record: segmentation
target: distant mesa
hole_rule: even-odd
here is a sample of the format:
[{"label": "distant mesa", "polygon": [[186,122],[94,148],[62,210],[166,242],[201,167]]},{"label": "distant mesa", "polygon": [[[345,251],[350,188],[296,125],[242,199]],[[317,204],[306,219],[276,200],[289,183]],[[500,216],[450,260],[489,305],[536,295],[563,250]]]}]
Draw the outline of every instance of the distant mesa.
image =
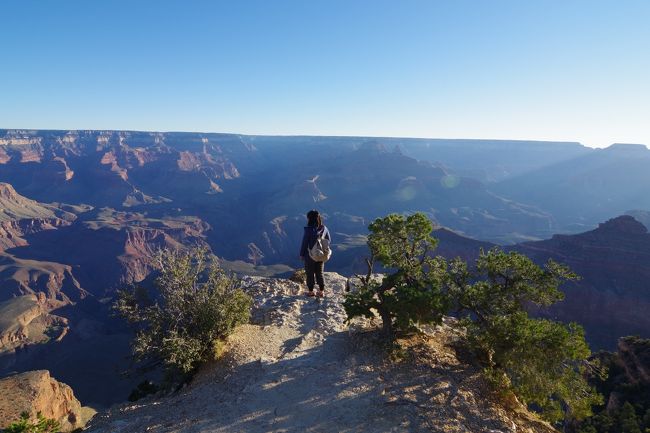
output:
[{"label": "distant mesa", "polygon": [[649,152],[650,150],[647,146],[643,144],[629,143],[614,143],[603,150],[612,151],[638,152]]},{"label": "distant mesa", "polygon": [[[365,142],[360,145],[358,150],[362,152],[375,153],[387,153],[388,151],[386,145],[379,141],[375,140],[371,140]],[[395,152],[400,155],[399,146]]]}]

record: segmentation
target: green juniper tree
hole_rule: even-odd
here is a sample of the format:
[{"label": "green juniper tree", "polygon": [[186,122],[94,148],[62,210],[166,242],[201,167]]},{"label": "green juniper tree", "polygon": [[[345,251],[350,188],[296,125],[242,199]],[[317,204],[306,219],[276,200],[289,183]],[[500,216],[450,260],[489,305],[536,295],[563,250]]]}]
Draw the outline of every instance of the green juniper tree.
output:
[{"label": "green juniper tree", "polygon": [[541,268],[525,256],[515,252],[506,253],[497,248],[487,252],[481,251],[473,270],[468,270],[467,264],[456,258],[449,266],[448,293],[455,305],[455,311],[464,318],[463,323],[467,330],[467,341],[483,363],[488,377],[503,390],[512,391],[521,401],[538,409],[547,420],[556,422],[565,419],[581,419],[591,414],[592,405],[600,403],[601,398],[587,382],[585,376],[590,366],[586,359],[591,355],[581,327],[575,323],[565,324],[545,319],[530,317],[527,311],[532,306],[548,306],[564,298],[559,286],[562,282],[578,278],[567,267],[550,260]]},{"label": "green juniper tree", "polygon": [[[531,306],[545,307],[561,300],[564,296],[558,287],[564,282],[578,278],[567,267],[550,260],[541,268],[522,254],[505,252],[496,249],[481,253],[472,269],[460,259],[449,261],[431,254],[438,242],[431,236],[432,224],[423,213],[417,213],[407,217],[393,214],[376,220],[369,226],[368,246],[372,256],[367,260],[368,270],[358,291],[347,295],[344,306],[349,319],[359,316],[374,317],[375,311],[381,316],[384,333],[392,340],[395,331],[407,330],[422,322],[439,323],[445,313],[460,315],[467,332],[467,342],[485,368],[486,375],[497,388],[504,392],[513,392],[519,400],[541,412],[544,417],[553,422],[583,418],[591,413],[591,406],[601,402],[601,398],[586,381],[585,374],[590,367],[587,359],[590,353],[582,328],[576,324],[564,324],[550,320],[530,317],[528,311]],[[372,278],[373,265],[377,259],[388,271],[380,282]]]},{"label": "green juniper tree", "polygon": [[[349,319],[359,316],[374,317],[376,310],[380,316],[384,333],[392,341],[395,331],[407,331],[419,323],[439,323],[447,308],[446,299],[441,290],[444,273],[444,260],[432,257],[430,253],[435,249],[438,241],[431,236],[433,225],[423,213],[417,213],[407,217],[401,215],[393,214],[375,220],[369,227],[368,245],[372,256],[367,260],[368,274],[362,279],[362,284],[359,290],[346,296],[344,307]],[[373,280],[372,274],[375,261],[379,261],[388,271],[381,281]]]},{"label": "green juniper tree", "polygon": [[618,416],[620,432],[623,433],[642,433],[637,415],[634,407],[630,402],[625,402],[621,408]]}]

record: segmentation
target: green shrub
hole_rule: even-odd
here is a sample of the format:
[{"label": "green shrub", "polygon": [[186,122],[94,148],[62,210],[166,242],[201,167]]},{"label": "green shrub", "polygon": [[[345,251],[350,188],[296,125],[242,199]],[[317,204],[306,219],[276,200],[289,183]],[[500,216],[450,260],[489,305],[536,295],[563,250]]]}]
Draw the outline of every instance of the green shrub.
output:
[{"label": "green shrub", "polygon": [[[449,261],[431,254],[437,243],[431,236],[432,224],[422,212],[406,217],[394,214],[376,220],[370,225],[368,271],[358,291],[347,295],[344,304],[348,319],[359,316],[373,318],[376,310],[381,316],[385,333],[392,339],[394,330],[408,330],[419,322],[438,323],[444,314],[458,314],[467,330],[467,342],[485,368],[486,377],[502,393],[513,392],[521,401],[542,413],[543,417],[552,422],[581,419],[591,414],[591,406],[602,402],[602,397],[586,381],[586,371],[592,367],[587,360],[590,354],[582,328],[576,324],[564,324],[548,320],[529,317],[527,309],[532,306],[548,306],[564,298],[558,285],[577,278],[566,266],[550,261],[542,268],[523,255],[495,249],[481,253],[471,271],[461,259]],[[376,259],[389,271],[380,283],[372,278],[372,269]]]},{"label": "green shrub", "polygon": [[529,317],[527,310],[531,305],[548,306],[564,298],[559,286],[562,282],[578,278],[567,267],[550,260],[541,268],[524,255],[515,252],[505,253],[497,248],[487,252],[481,251],[473,271],[469,271],[465,263],[457,259],[451,262],[449,269],[448,292],[457,312],[465,317],[463,322],[467,329],[467,341],[484,364],[489,378],[499,383],[501,388],[512,391],[523,402],[536,408],[549,421],[581,419],[591,414],[591,406],[602,402],[602,397],[586,382],[586,371],[590,366],[587,361],[590,353],[582,327],[574,323],[566,324],[549,320]]},{"label": "green shrub", "polygon": [[36,421],[32,422],[30,419],[29,413],[23,412],[19,421],[14,422],[3,430],[4,433],[56,433],[60,431],[60,424],[56,420],[44,418],[40,412],[38,412]]},{"label": "green shrub", "polygon": [[[417,213],[407,217],[395,214],[375,220],[369,227],[368,244],[371,254],[368,264],[368,275],[360,278],[362,283],[356,292],[347,294],[343,305],[349,319],[360,316],[371,318],[375,316],[375,310],[380,315],[384,332],[391,340],[394,336],[394,331],[406,331],[414,327],[419,323],[439,323],[447,307],[446,300],[441,291],[441,284],[444,273],[444,260],[431,257],[429,253],[435,249],[437,242],[431,235],[433,225],[423,213]],[[376,259],[389,271],[380,282],[372,278],[373,267]]]},{"label": "green shrub", "polygon": [[224,339],[239,325],[247,322],[250,316],[251,298],[240,289],[238,280],[221,269],[215,261],[210,261],[206,249],[197,249],[185,252],[167,249],[159,252],[156,258],[159,275],[155,282],[155,291],[152,296],[142,289],[120,291],[115,306],[118,313],[137,328],[132,346],[135,357],[140,360],[147,360],[163,364],[172,382],[177,382],[190,376],[201,363],[213,357],[215,340]]},{"label": "green shrub", "polygon": [[639,425],[639,421],[636,414],[635,409],[629,402],[625,402],[621,408],[619,414],[619,425],[621,433],[642,433],[641,429]]},{"label": "green shrub", "polygon": [[154,394],[159,391],[159,386],[148,380],[145,380],[138,384],[136,388],[132,390],[132,391],[128,397],[128,401],[134,402],[145,397],[149,395]]},{"label": "green shrub", "polygon": [[289,276],[289,280],[301,284],[306,284],[306,272],[304,268],[301,268],[296,270]]}]

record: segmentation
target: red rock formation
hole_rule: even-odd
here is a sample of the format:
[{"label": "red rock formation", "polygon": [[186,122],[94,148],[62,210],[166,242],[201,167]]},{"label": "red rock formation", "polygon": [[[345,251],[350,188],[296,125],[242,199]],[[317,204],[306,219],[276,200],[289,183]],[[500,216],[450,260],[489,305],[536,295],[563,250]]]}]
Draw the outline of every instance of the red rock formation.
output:
[{"label": "red rock formation", "polygon": [[50,314],[50,312],[56,304],[48,301],[42,292],[35,295],[27,295],[14,298],[0,304],[0,353],[5,353],[35,343],[44,343],[51,339],[59,341],[65,336],[68,330],[68,320],[62,317]]},{"label": "red rock formation", "polygon": [[42,155],[36,150],[25,150],[21,152],[21,163],[36,162],[41,162]]},{"label": "red rock formation", "polygon": [[74,175],[74,171],[70,169],[65,159],[61,157],[54,157],[52,161],[58,163],[62,166],[62,170],[59,172],[63,177],[66,181],[68,181],[72,179]]},{"label": "red rock formation", "polygon": [[111,165],[111,171],[115,173],[122,179],[127,182],[128,178],[127,170],[120,167],[115,156],[114,152],[106,152],[102,157],[99,164],[107,165]]},{"label": "red rock formation", "polygon": [[5,164],[11,160],[11,157],[9,156],[4,148],[0,147],[0,164]]},{"label": "red rock formation", "polygon": [[27,245],[27,241],[23,237],[45,230],[54,229],[58,227],[69,225],[75,217],[49,205],[42,204],[19,195],[11,185],[6,183],[0,183],[0,252],[10,248]]},{"label": "red rock formation", "polygon": [[19,420],[22,412],[27,412],[32,419],[36,419],[37,413],[41,413],[45,418],[57,420],[60,424],[62,431],[66,432],[83,426],[81,403],[75,397],[73,391],[69,386],[54,379],[47,370],[37,370],[10,376],[0,380],[0,428],[4,428],[14,422]]},{"label": "red rock formation", "polygon": [[153,269],[152,257],[159,249],[170,246],[179,246],[171,237],[162,230],[152,229],[141,229],[135,228],[127,231],[124,247],[124,253],[117,258],[121,263],[124,269],[122,281],[125,283],[138,282],[143,280]]},{"label": "red rock formation", "polygon": [[201,165],[201,158],[196,154],[187,151],[179,152],[179,158],[177,163],[180,170],[185,171],[191,171],[198,170]]},{"label": "red rock formation", "polygon": [[56,219],[29,219],[25,220],[0,222],[0,252],[10,248],[24,246],[29,244],[23,237],[27,235],[33,234],[44,230],[48,230],[67,225],[69,225],[69,222],[54,218]]},{"label": "red rock formation", "polygon": [[8,254],[0,254],[0,272],[3,278],[3,283],[0,292],[0,302],[18,296],[43,293],[47,300],[53,302],[52,308],[70,304],[85,298],[88,294],[81,286],[72,273],[72,266],[52,262],[21,259]]}]

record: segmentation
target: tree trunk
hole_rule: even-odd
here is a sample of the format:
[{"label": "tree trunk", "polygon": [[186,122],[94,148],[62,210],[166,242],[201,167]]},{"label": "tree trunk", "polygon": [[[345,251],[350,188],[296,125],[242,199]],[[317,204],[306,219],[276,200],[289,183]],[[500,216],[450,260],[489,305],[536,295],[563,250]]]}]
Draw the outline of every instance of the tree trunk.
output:
[{"label": "tree trunk", "polygon": [[386,309],[379,307],[379,311],[382,321],[382,333],[388,340],[392,341],[394,338],[394,333],[392,323],[392,319],[390,314]]}]

